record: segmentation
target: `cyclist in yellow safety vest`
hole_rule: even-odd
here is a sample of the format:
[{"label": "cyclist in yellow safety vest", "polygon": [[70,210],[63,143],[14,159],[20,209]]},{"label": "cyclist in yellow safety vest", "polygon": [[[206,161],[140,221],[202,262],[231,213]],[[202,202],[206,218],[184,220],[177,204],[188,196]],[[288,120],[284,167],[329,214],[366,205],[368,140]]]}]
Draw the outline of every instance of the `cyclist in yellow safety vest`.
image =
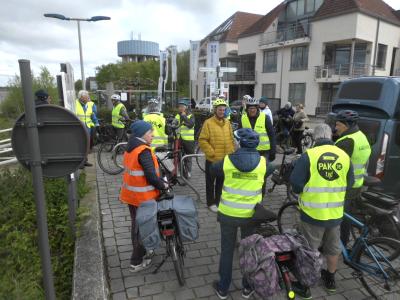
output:
[{"label": "cyclist in yellow safety vest", "polygon": [[[185,100],[180,100],[178,103],[178,113],[175,117],[178,121],[180,125],[180,132],[179,134],[185,155],[194,154],[195,147],[194,134],[195,119],[193,114],[189,111],[188,104]],[[185,162],[188,172],[188,177],[191,178],[192,163],[192,159],[186,159]]]},{"label": "cyclist in yellow safety vest", "polygon": [[[295,164],[290,179],[293,192],[299,193],[300,219],[300,229],[302,233],[306,238],[313,249],[318,250],[321,245],[322,249],[322,254],[326,256],[327,262],[327,270],[321,270],[321,276],[327,291],[335,292],[336,287],[334,275],[337,269],[338,257],[341,252],[340,241],[340,224],[343,218],[344,204],[346,191],[352,188],[354,181],[354,173],[350,158],[343,150],[333,144],[332,139],[332,129],[326,124],[319,124],[314,130],[315,146],[302,154]],[[311,298],[311,293],[309,288],[297,284],[295,288],[295,292],[304,298]]]},{"label": "cyclist in yellow safety vest", "polygon": [[125,129],[125,125],[122,120],[129,120],[129,116],[127,113],[126,106],[125,108],[124,104],[120,102],[122,101],[120,95],[116,94],[114,94],[110,97],[113,105],[112,116],[112,125],[115,130],[116,134],[119,139],[122,139]]},{"label": "cyclist in yellow safety vest", "polygon": [[[352,110],[340,110],[335,117],[336,122],[335,125],[335,133],[339,136],[335,144],[349,155],[353,164],[355,181],[353,187],[346,194],[345,212],[351,213],[353,209],[352,208],[353,202],[360,196],[361,190],[364,180],[364,175],[366,175],[366,169],[371,152],[371,148],[367,138],[359,128],[357,124],[359,117],[358,113]],[[351,225],[347,220],[343,220],[341,227],[341,239],[345,246],[349,241]]]},{"label": "cyclist in yellow safety vest", "polygon": [[[217,219],[220,224],[221,238],[221,249],[219,267],[219,272],[220,280],[214,283],[213,287],[215,292],[220,299],[226,299],[232,278],[232,263],[237,234],[237,229],[240,228],[242,239],[254,233],[254,226],[252,222],[252,218],[255,211],[255,205],[262,202],[262,189],[265,179],[267,164],[266,159],[257,152],[256,148],[259,144],[259,134],[251,129],[245,128],[234,131],[234,137],[238,141],[240,148],[231,154],[225,156],[223,160],[213,163],[211,167],[211,171],[214,176],[223,177],[223,189],[218,209]],[[254,292],[247,280],[243,278],[242,282],[243,288],[242,293],[246,299]]]},{"label": "cyclist in yellow safety vest", "polygon": [[[276,145],[275,138],[275,132],[270,119],[265,114],[260,112],[259,105],[259,100],[248,95],[246,95],[243,97],[246,103],[246,110],[243,114],[239,122],[238,128],[250,128],[257,132],[260,136],[260,143],[257,148],[258,152],[263,156],[271,163],[275,158]],[[263,189],[263,197],[265,194],[265,183]]]},{"label": "cyclist in yellow safety vest", "polygon": [[[80,120],[86,127],[90,138],[91,134],[94,129],[95,126],[98,125],[98,122],[94,108],[94,102],[91,101],[90,98],[88,91],[84,90],[80,90],[78,93],[78,99],[76,100],[75,107],[75,111],[77,116]],[[87,160],[86,159],[85,166],[92,166],[92,164],[87,162]]]},{"label": "cyclist in yellow safety vest", "polygon": [[143,118],[143,120],[152,124],[153,128],[153,140],[151,146],[153,150],[157,147],[168,147],[168,132],[166,126],[166,119],[161,115],[159,103],[157,99],[150,99],[148,103],[148,107],[147,108],[148,112]]}]

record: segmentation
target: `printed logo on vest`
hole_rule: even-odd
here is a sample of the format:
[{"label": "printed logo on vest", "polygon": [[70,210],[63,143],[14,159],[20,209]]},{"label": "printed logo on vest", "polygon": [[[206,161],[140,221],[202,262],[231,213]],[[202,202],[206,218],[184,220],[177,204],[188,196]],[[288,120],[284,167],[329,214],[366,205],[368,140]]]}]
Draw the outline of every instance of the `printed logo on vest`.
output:
[{"label": "printed logo on vest", "polygon": [[233,172],[232,174],[232,178],[236,179],[253,180],[257,180],[258,177],[256,173],[247,173]]},{"label": "printed logo on vest", "polygon": [[340,171],[343,167],[341,163],[336,163],[338,156],[337,154],[326,152],[320,156],[317,162],[317,168],[318,172],[322,178],[323,177],[326,180],[331,181],[335,180],[339,178],[339,175],[335,172],[337,171],[335,170]]}]

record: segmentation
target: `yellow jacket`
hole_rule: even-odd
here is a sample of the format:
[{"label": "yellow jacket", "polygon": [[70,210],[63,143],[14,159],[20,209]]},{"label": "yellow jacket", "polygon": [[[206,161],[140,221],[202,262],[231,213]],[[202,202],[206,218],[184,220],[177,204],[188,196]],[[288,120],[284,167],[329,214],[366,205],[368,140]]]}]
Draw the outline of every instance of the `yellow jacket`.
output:
[{"label": "yellow jacket", "polygon": [[201,149],[205,154],[207,160],[213,162],[220,160],[222,160],[225,156],[234,152],[234,144],[232,128],[229,120],[225,119],[219,120],[214,116],[205,121],[202,127],[198,142]]}]

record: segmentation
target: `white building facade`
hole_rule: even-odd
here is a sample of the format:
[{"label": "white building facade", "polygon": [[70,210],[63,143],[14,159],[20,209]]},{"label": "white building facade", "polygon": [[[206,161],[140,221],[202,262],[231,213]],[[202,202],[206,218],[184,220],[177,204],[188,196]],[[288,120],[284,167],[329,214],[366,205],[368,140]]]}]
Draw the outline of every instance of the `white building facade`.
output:
[{"label": "white building facade", "polygon": [[[363,7],[356,1],[343,0],[343,5],[337,7],[337,1],[327,0],[289,0],[282,3],[238,36],[237,53],[238,57],[255,57],[254,66],[254,82],[254,86],[246,90],[253,96],[258,97],[279,98],[281,107],[288,102],[304,104],[306,113],[310,115],[323,115],[330,111],[332,102],[340,83],[346,79],[364,76],[388,76],[399,75],[400,61],[400,19],[394,10],[380,0],[372,0]],[[246,93],[238,93],[239,98]]]}]

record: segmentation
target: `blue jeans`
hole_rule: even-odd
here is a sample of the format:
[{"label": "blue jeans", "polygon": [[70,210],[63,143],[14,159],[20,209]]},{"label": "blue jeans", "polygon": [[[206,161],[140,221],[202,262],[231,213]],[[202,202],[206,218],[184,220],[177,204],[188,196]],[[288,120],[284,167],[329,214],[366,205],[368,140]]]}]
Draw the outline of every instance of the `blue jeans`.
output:
[{"label": "blue jeans", "polygon": [[[223,215],[219,213],[218,218],[220,224],[221,234],[221,250],[219,268],[219,273],[220,279],[218,287],[222,292],[227,292],[231,283],[232,279],[232,269],[233,257],[236,241],[237,233],[237,229],[240,228],[241,232],[241,240],[253,234],[254,228],[250,223],[250,219],[236,218]],[[250,289],[250,285],[244,277],[242,283],[243,288]]]}]

